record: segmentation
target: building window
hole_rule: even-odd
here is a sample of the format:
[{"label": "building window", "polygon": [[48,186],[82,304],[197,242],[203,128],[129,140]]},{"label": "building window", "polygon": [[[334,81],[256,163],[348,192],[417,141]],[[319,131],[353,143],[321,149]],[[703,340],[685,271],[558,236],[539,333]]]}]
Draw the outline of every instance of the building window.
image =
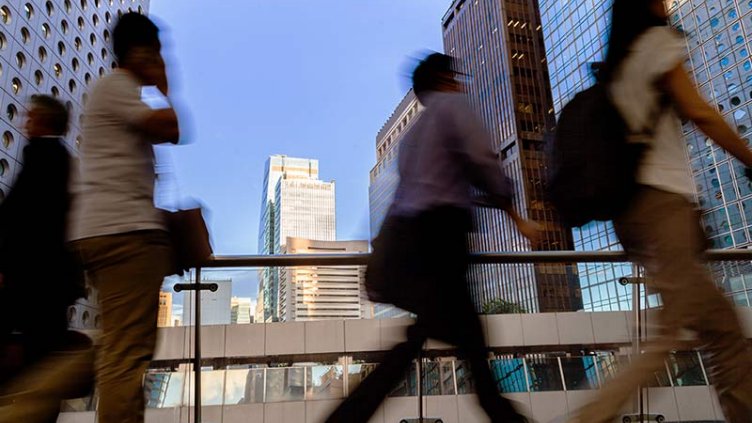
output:
[{"label": "building window", "polygon": [[73,70],[77,72],[80,68],[80,64],[78,59],[74,57],[71,62]]},{"label": "building window", "polygon": [[17,65],[20,69],[24,68],[24,67],[26,63],[26,59],[25,55],[21,52],[18,52],[16,55],[16,61]]},{"label": "building window", "polygon": [[2,139],[3,145],[5,149],[9,149],[13,144],[14,142],[14,138],[13,134],[9,131],[4,131]]},{"label": "building window", "polygon": [[34,74],[35,82],[37,86],[41,85],[43,83],[44,79],[43,73],[39,70],[36,70]]},{"label": "building window", "polygon": [[54,96],[52,97],[58,98],[60,95],[59,89],[55,86],[54,85],[51,89],[51,94]]},{"label": "building window", "polygon": [[61,27],[63,34],[68,34],[69,30],[69,25],[67,21],[63,19],[61,22]]},{"label": "building window", "polygon": [[77,87],[75,80],[71,79],[69,81],[68,87],[69,85],[69,91],[72,93],[74,93]]},{"label": "building window", "polygon": [[70,13],[72,9],[72,5],[70,0],[65,0],[64,5],[65,9],[67,13]]},{"label": "building window", "polygon": [[106,48],[102,48],[101,53],[102,58],[103,60],[107,60],[108,54]]},{"label": "building window", "polygon": [[[5,50],[7,47],[8,46],[7,39],[4,33],[0,32],[0,50]],[[28,39],[25,39],[24,42],[28,42]],[[22,34],[23,32],[26,28],[23,28],[22,30]],[[27,29],[27,33],[28,35],[28,31]]]},{"label": "building window", "polygon": [[84,30],[85,26],[85,22],[83,18],[84,17],[79,17],[77,21],[79,30]]},{"label": "building window", "polygon": [[101,0],[95,0],[94,2],[96,7],[99,8],[101,5]]},{"label": "building window", "polygon": [[100,67],[98,71],[100,77],[104,76],[106,71],[105,70],[103,67]]},{"label": "building window", "polygon": [[98,15],[94,14],[92,17],[93,23],[95,27],[99,25],[100,21],[100,19]]},{"label": "building window", "polygon": [[47,53],[46,49],[42,46],[40,46],[38,51],[38,55],[41,62],[43,63],[46,61],[47,57]]},{"label": "building window", "polygon": [[5,177],[9,171],[10,170],[10,166],[9,162],[5,159],[1,159],[0,162],[0,176]]},{"label": "building window", "polygon": [[92,79],[91,74],[87,72],[84,77],[84,80],[87,86],[88,85],[91,83]]},{"label": "building window", "polygon": [[33,6],[29,3],[26,3],[24,7],[24,11],[27,18],[28,19],[32,19],[34,15],[34,10]]},{"label": "building window", "polygon": [[18,113],[16,106],[13,104],[9,104],[6,109],[6,115],[9,121],[14,121],[14,120],[17,115],[17,111]]},{"label": "building window", "polygon": [[111,23],[112,17],[111,13],[109,11],[105,13],[105,19],[108,24]]},{"label": "building window", "polygon": [[86,0],[81,0],[80,5],[81,3],[81,8],[82,10],[86,10],[88,6],[88,4]]},{"label": "building window", "polygon": [[42,33],[44,37],[45,38],[49,38],[51,34],[50,30],[50,26],[46,23],[45,22],[42,26]]},{"label": "building window", "polygon": [[96,36],[93,32],[91,35],[90,33],[90,42],[93,47],[96,43]]},{"label": "building window", "polygon": [[54,70],[55,76],[59,78],[62,74],[62,66],[58,63],[56,63],[53,68]]},{"label": "building window", "polygon": [[94,56],[91,52],[87,54],[87,60],[89,65],[93,65],[94,63]]},{"label": "building window", "polygon": [[2,19],[3,23],[8,24],[11,22],[12,17],[10,9],[6,6],[2,6],[0,9],[0,19]]},{"label": "building window", "polygon": [[52,16],[54,13],[54,6],[52,2],[48,0],[46,3],[46,8],[48,16]]},{"label": "building window", "polygon": [[23,84],[22,84],[20,79],[14,77],[11,81],[11,88],[13,88],[13,94],[17,94],[20,93],[23,88]]},{"label": "building window", "polygon": [[110,32],[108,30],[104,30],[103,35],[105,42],[109,43],[110,39]]},{"label": "building window", "polygon": [[61,56],[65,55],[66,51],[66,47],[64,43],[65,42],[60,41],[59,43],[58,41],[58,51]]}]

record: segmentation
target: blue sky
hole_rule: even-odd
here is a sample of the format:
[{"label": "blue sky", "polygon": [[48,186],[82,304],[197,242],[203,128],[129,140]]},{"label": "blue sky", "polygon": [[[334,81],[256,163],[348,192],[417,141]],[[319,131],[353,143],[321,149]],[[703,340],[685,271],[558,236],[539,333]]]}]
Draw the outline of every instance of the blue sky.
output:
[{"label": "blue sky", "polygon": [[[170,88],[189,112],[192,144],[170,149],[181,195],[199,198],[210,210],[209,221],[216,254],[256,254],[263,162],[272,154],[319,158],[322,179],[337,181],[337,230],[339,239],[368,239],[368,174],[375,162],[375,136],[409,87],[404,75],[410,57],[426,49],[442,51],[441,18],[449,6],[450,0],[223,0],[210,2],[193,0],[151,0],[150,13],[163,26],[163,36],[172,79]],[[238,286],[237,294],[255,296],[255,286]]]}]

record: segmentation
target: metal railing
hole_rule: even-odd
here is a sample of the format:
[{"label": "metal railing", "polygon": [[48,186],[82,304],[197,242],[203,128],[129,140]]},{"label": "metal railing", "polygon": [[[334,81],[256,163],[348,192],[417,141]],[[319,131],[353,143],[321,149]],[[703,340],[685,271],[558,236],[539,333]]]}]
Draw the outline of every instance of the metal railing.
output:
[{"label": "metal railing", "polygon": [[[343,266],[366,265],[370,255],[366,253],[351,254],[280,255],[224,256],[215,256],[208,260],[200,267],[196,269],[194,282],[190,284],[176,284],[176,290],[195,290],[194,355],[192,360],[194,376],[194,422],[201,423],[201,358],[200,308],[201,304],[200,294],[202,290],[217,290],[210,284],[202,284],[201,270],[205,268],[271,267],[322,266]],[[544,251],[542,252],[529,252],[475,253],[470,255],[470,263],[475,264],[515,264],[566,263],[625,263],[631,261],[624,251]],[[752,261],[752,250],[740,249],[738,250],[709,250],[704,254],[707,261]]]}]

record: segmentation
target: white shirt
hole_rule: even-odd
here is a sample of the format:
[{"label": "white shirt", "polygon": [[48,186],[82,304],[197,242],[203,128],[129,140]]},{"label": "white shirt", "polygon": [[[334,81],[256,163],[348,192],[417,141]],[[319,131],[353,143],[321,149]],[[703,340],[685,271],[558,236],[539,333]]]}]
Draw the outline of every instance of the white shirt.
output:
[{"label": "white shirt", "polygon": [[141,86],[134,76],[123,70],[117,70],[99,80],[91,91],[89,101],[85,110],[82,131],[83,139],[79,148],[80,156],[80,173],[75,191],[72,240],[151,229],[165,229],[162,214],[154,207],[154,192],[155,180],[154,155],[151,140],[137,127],[153,110],[141,100]]},{"label": "white shirt", "polygon": [[[678,33],[667,27],[655,27],[648,30],[637,39],[630,48],[630,53],[620,66],[611,84],[612,99],[632,132],[641,133],[651,126],[654,114],[661,108],[659,104],[662,94],[655,86],[660,78],[685,60],[686,52],[686,43]],[[637,179],[639,183],[670,192],[685,195],[694,201],[695,189],[689,166],[686,146],[683,138],[681,122],[673,108],[663,111],[655,127],[652,139],[646,140],[650,147],[640,166]]]}]

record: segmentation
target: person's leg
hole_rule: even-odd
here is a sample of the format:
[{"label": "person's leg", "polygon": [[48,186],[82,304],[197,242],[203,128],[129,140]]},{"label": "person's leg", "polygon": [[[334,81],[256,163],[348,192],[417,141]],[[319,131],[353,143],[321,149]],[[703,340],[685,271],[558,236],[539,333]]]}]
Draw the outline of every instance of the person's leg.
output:
[{"label": "person's leg", "polygon": [[[701,258],[705,242],[694,207],[685,197],[645,187],[639,194],[630,210],[617,223],[617,232],[626,250],[646,267],[649,276],[648,283],[661,294],[663,305],[660,316],[663,333],[660,338],[647,344],[646,352],[634,360],[632,364],[599,392],[597,399],[579,413],[579,421],[596,422],[606,422],[616,417],[619,410],[636,391],[637,386],[646,384],[653,373],[663,367],[666,356],[678,346],[678,334],[683,329],[695,330],[702,338],[714,344],[709,349],[716,358],[711,360],[713,368],[729,370],[717,372],[730,388],[738,383],[731,381],[729,366],[734,365],[734,372],[749,374],[749,358],[743,343],[740,327],[732,308],[716,288]],[[739,354],[736,359],[729,354]]]},{"label": "person's leg", "polygon": [[142,423],[144,416],[144,400],[142,377],[151,360],[156,341],[156,328],[158,308],[158,294],[167,271],[170,257],[170,247],[166,233],[159,231],[145,231],[120,235],[100,237],[82,241],[80,247],[87,270],[98,291],[102,320],[102,340],[97,356],[97,385],[99,390],[98,419],[99,423]]},{"label": "person's leg", "polygon": [[325,422],[329,423],[365,423],[371,418],[385,398],[394,387],[401,377],[403,377],[422,347],[426,339],[416,324],[408,328],[408,340],[394,347],[387,355],[382,362],[348,397],[330,416]]}]

